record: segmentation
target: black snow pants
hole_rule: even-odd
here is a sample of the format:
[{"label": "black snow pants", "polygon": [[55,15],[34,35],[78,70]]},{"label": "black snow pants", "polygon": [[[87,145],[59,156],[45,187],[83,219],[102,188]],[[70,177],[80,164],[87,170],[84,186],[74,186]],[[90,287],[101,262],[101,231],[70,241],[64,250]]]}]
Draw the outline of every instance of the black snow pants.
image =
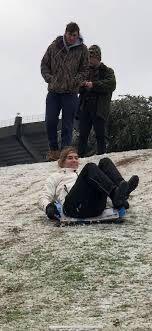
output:
[{"label": "black snow pants", "polygon": [[112,161],[108,158],[102,158],[97,166],[95,163],[89,163],[85,165],[78,177],[75,183],[67,195],[64,202],[63,207],[64,214],[70,217],[79,218],[94,217],[100,215],[105,208],[107,202],[107,198],[112,193],[113,189],[117,187],[123,179],[121,175],[116,167]]},{"label": "black snow pants", "polygon": [[96,98],[93,99],[89,98],[89,99],[85,101],[84,107],[80,113],[79,134],[78,149],[78,153],[80,157],[84,157],[87,149],[88,139],[92,126],[93,126],[95,132],[97,144],[97,154],[104,154],[106,150],[105,137],[105,120],[102,118],[96,115],[97,107],[97,103]]}]

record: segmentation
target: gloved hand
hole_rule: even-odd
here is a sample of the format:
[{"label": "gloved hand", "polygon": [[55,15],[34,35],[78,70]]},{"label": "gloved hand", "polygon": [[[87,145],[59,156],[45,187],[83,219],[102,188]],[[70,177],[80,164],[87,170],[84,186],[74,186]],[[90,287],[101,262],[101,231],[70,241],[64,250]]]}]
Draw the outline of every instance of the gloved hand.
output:
[{"label": "gloved hand", "polygon": [[46,214],[49,219],[57,220],[59,221],[61,216],[60,213],[57,208],[55,204],[55,202],[51,202],[53,203],[49,203],[46,207]]}]

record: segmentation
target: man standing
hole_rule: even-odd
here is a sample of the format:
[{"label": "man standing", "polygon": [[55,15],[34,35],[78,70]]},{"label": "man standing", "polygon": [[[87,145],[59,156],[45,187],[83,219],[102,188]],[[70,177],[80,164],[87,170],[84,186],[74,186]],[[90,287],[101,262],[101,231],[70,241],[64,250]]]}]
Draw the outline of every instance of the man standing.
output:
[{"label": "man standing", "polygon": [[61,150],[66,146],[71,145],[72,139],[73,122],[78,105],[78,94],[79,88],[86,79],[88,66],[88,52],[87,47],[83,44],[83,40],[80,34],[79,26],[75,23],[71,22],[66,27],[65,34],[56,38],[48,48],[41,62],[41,73],[44,79],[48,84],[48,94],[46,100],[46,126],[49,144],[48,161],[54,161],[58,159],[60,154],[58,146],[57,129],[60,112],[62,108],[62,119],[61,142]]},{"label": "man standing", "polygon": [[80,132],[79,134],[78,153],[80,157],[84,156],[86,151],[88,139],[92,126],[93,126],[96,135],[97,145],[97,154],[104,154],[106,150],[105,145],[105,124],[108,118],[110,109],[110,105],[112,94],[116,87],[116,82],[114,72],[113,70],[105,65],[101,61],[101,52],[100,47],[96,45],[92,45],[89,49],[89,75],[88,79],[80,89],[80,108],[78,113],[80,118],[80,124],[79,128]]}]

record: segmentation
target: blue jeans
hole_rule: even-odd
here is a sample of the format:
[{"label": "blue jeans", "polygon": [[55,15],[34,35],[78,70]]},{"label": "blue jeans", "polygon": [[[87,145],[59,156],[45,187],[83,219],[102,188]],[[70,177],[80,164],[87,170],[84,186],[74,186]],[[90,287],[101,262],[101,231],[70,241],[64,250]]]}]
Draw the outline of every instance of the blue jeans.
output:
[{"label": "blue jeans", "polygon": [[46,117],[45,117],[47,133],[48,136],[49,146],[51,150],[57,150],[58,148],[58,144],[57,129],[59,120],[59,116],[62,108],[62,119],[61,140],[61,149],[65,147],[66,146],[70,146],[72,142],[72,135],[74,118],[78,107],[78,98],[77,94],[73,93],[58,93],[48,92],[48,94],[46,100]]}]

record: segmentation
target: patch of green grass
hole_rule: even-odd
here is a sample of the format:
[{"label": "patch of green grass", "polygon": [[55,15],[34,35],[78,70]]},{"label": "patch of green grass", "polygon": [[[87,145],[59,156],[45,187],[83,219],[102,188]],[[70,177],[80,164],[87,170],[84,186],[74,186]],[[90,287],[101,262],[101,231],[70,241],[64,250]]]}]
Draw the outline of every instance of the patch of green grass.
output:
[{"label": "patch of green grass", "polygon": [[128,308],[131,308],[131,305],[127,304],[123,303],[125,304],[120,305],[119,307],[119,311],[124,311],[124,312],[128,310]]},{"label": "patch of green grass", "polygon": [[63,280],[67,283],[68,281],[68,283],[77,281],[80,282],[85,281],[84,272],[83,274],[83,269],[81,267],[77,266],[70,264],[72,265],[65,266],[63,272],[63,276],[62,274]]},{"label": "patch of green grass", "polygon": [[16,259],[14,259],[7,261],[3,259],[2,261],[1,259],[1,263],[6,270],[10,272],[14,271],[12,272],[19,270],[17,269],[28,270],[37,270],[41,269],[41,265],[42,265],[44,261],[46,262],[51,260],[51,251],[47,250],[46,250],[41,246],[39,246],[31,250],[31,252],[20,255],[16,255]]},{"label": "patch of green grass", "polygon": [[3,295],[6,294],[10,294],[15,292],[16,293],[22,291],[23,287],[23,283],[13,283],[11,282],[10,284],[7,282],[6,286],[3,287]]},{"label": "patch of green grass", "polygon": [[100,317],[102,315],[102,311],[100,309],[96,308],[93,308],[93,306],[89,315],[91,317]]},{"label": "patch of green grass", "polygon": [[107,239],[102,240],[104,239],[99,240],[96,244],[96,246],[99,250],[99,248],[103,249],[107,249],[105,250],[109,249],[109,248],[114,246],[114,244],[118,242],[118,240],[113,238],[112,239],[110,238],[105,238]]},{"label": "patch of green grass", "polygon": [[11,237],[13,238],[5,239],[0,239],[0,249],[1,251],[9,248],[13,246],[15,245],[13,244],[18,244],[18,243],[23,241],[23,239],[19,237]]},{"label": "patch of green grass", "polygon": [[16,307],[13,308],[5,309],[5,312],[4,310],[2,311],[1,312],[1,322],[6,323],[8,323],[14,321],[18,321],[18,320],[23,318],[24,315],[20,308]]},{"label": "patch of green grass", "polygon": [[78,264],[86,266],[87,265],[91,263],[92,264],[91,262],[96,261],[98,258],[98,254],[97,252],[87,251],[83,253],[80,257],[78,261]]}]

